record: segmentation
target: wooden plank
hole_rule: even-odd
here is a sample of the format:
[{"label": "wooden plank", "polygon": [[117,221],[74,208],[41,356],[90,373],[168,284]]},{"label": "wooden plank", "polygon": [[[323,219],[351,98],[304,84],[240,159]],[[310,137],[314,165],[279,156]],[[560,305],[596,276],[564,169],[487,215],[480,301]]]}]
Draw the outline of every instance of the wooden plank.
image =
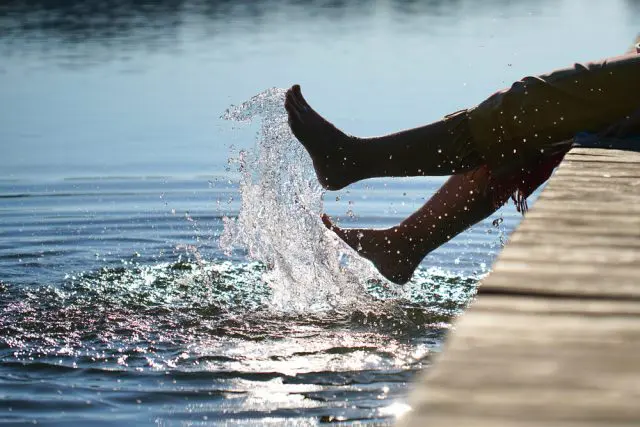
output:
[{"label": "wooden plank", "polygon": [[[500,291],[506,292],[518,286],[524,291],[548,294],[598,296],[618,298],[624,296],[640,298],[640,280],[638,267],[640,263],[640,185],[633,185],[637,179],[589,177],[589,184],[574,181],[572,171],[590,170],[593,164],[583,161],[585,157],[602,159],[598,165],[603,175],[614,176],[620,165],[612,160],[624,158],[628,164],[635,159],[636,174],[640,175],[640,154],[613,150],[596,150],[578,149],[569,153],[521,225],[513,235],[483,287],[493,293]],[[598,240],[598,245],[593,245],[594,240]]]},{"label": "wooden plank", "polygon": [[620,426],[640,425],[640,220],[640,154],[610,150],[581,149],[571,151],[499,257],[492,272],[482,283],[477,299],[458,321],[443,351],[419,382],[410,399],[413,410],[397,422],[401,426]]},{"label": "wooden plank", "polygon": [[637,367],[637,356],[640,352],[640,303],[589,302],[562,300],[531,300],[525,297],[506,297],[488,296],[477,300],[469,314],[460,319],[445,351],[427,376],[425,386],[417,389],[410,402],[415,414],[423,415],[424,424],[412,422],[416,417],[411,415],[400,425],[432,425],[432,417],[450,420],[443,425],[458,425],[458,417],[475,420],[475,425],[526,425],[530,422],[564,425],[630,425],[630,421],[640,421],[640,371]]}]

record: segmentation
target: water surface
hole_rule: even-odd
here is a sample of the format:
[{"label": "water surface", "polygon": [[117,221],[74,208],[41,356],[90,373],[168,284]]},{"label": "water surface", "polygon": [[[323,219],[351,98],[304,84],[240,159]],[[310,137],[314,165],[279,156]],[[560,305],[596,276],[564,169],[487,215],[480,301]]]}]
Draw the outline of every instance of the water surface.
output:
[{"label": "water surface", "polygon": [[[11,2],[0,7],[0,303],[0,423],[35,422],[48,425],[266,425],[312,425],[325,422],[356,424],[390,422],[405,411],[409,383],[440,349],[452,318],[461,313],[520,217],[509,206],[428,256],[411,283],[401,288],[382,281],[323,233],[315,214],[324,209],[348,225],[382,227],[396,224],[417,208],[438,188],[445,178],[373,180],[324,194],[315,186],[307,159],[286,133],[271,134],[272,159],[264,157],[265,123],[277,124],[284,112],[275,105],[248,125],[223,119],[225,111],[270,88],[300,83],[309,100],[340,127],[353,134],[374,135],[424,123],[475,103],[521,76],[624,51],[637,32],[640,7],[636,1],[518,1],[354,1],[183,1],[133,2],[116,0],[99,2]],[[289,182],[305,197],[298,207],[286,199]],[[275,172],[276,181],[260,179]]]}]

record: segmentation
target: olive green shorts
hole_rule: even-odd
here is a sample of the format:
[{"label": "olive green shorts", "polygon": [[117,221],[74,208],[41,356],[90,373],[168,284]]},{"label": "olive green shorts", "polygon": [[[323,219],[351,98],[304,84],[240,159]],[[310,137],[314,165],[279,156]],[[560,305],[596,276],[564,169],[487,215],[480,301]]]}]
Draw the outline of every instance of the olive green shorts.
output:
[{"label": "olive green shorts", "polygon": [[579,64],[536,77],[526,77],[515,83],[509,88],[496,93],[474,108],[467,110],[469,132],[476,149],[492,169],[502,168],[514,161],[521,161],[525,163],[527,159],[538,157],[548,148],[561,141],[572,139],[579,132],[598,132],[630,115],[640,108],[640,54],[631,54],[586,64]]}]

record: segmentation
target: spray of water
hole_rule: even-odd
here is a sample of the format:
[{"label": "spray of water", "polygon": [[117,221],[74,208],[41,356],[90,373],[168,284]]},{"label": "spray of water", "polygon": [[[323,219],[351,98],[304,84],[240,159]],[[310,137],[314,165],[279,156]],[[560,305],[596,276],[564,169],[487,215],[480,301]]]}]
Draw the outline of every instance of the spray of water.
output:
[{"label": "spray of water", "polygon": [[276,309],[291,311],[321,310],[356,304],[369,297],[364,288],[371,278],[380,278],[370,264],[358,258],[353,251],[323,226],[319,217],[323,207],[323,191],[316,179],[311,160],[302,146],[290,132],[284,107],[285,90],[273,88],[260,93],[241,105],[230,107],[222,117],[236,122],[250,122],[258,118],[262,120],[255,149],[239,153],[241,208],[237,218],[227,218],[220,243],[223,250],[246,249],[250,258],[260,261],[268,267],[263,279],[273,288],[273,303]]}]

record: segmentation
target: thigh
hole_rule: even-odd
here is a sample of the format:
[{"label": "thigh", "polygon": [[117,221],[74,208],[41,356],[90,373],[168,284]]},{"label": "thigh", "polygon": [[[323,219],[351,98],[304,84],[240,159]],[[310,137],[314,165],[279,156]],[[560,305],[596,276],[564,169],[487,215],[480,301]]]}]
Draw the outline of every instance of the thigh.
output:
[{"label": "thigh", "polygon": [[628,55],[622,57],[586,64],[579,64],[536,77],[526,77],[506,89],[495,94],[469,112],[471,133],[479,150],[491,165],[499,165],[543,153],[546,147],[559,141],[570,139],[578,132],[597,132],[630,114],[640,106],[640,55]]}]

